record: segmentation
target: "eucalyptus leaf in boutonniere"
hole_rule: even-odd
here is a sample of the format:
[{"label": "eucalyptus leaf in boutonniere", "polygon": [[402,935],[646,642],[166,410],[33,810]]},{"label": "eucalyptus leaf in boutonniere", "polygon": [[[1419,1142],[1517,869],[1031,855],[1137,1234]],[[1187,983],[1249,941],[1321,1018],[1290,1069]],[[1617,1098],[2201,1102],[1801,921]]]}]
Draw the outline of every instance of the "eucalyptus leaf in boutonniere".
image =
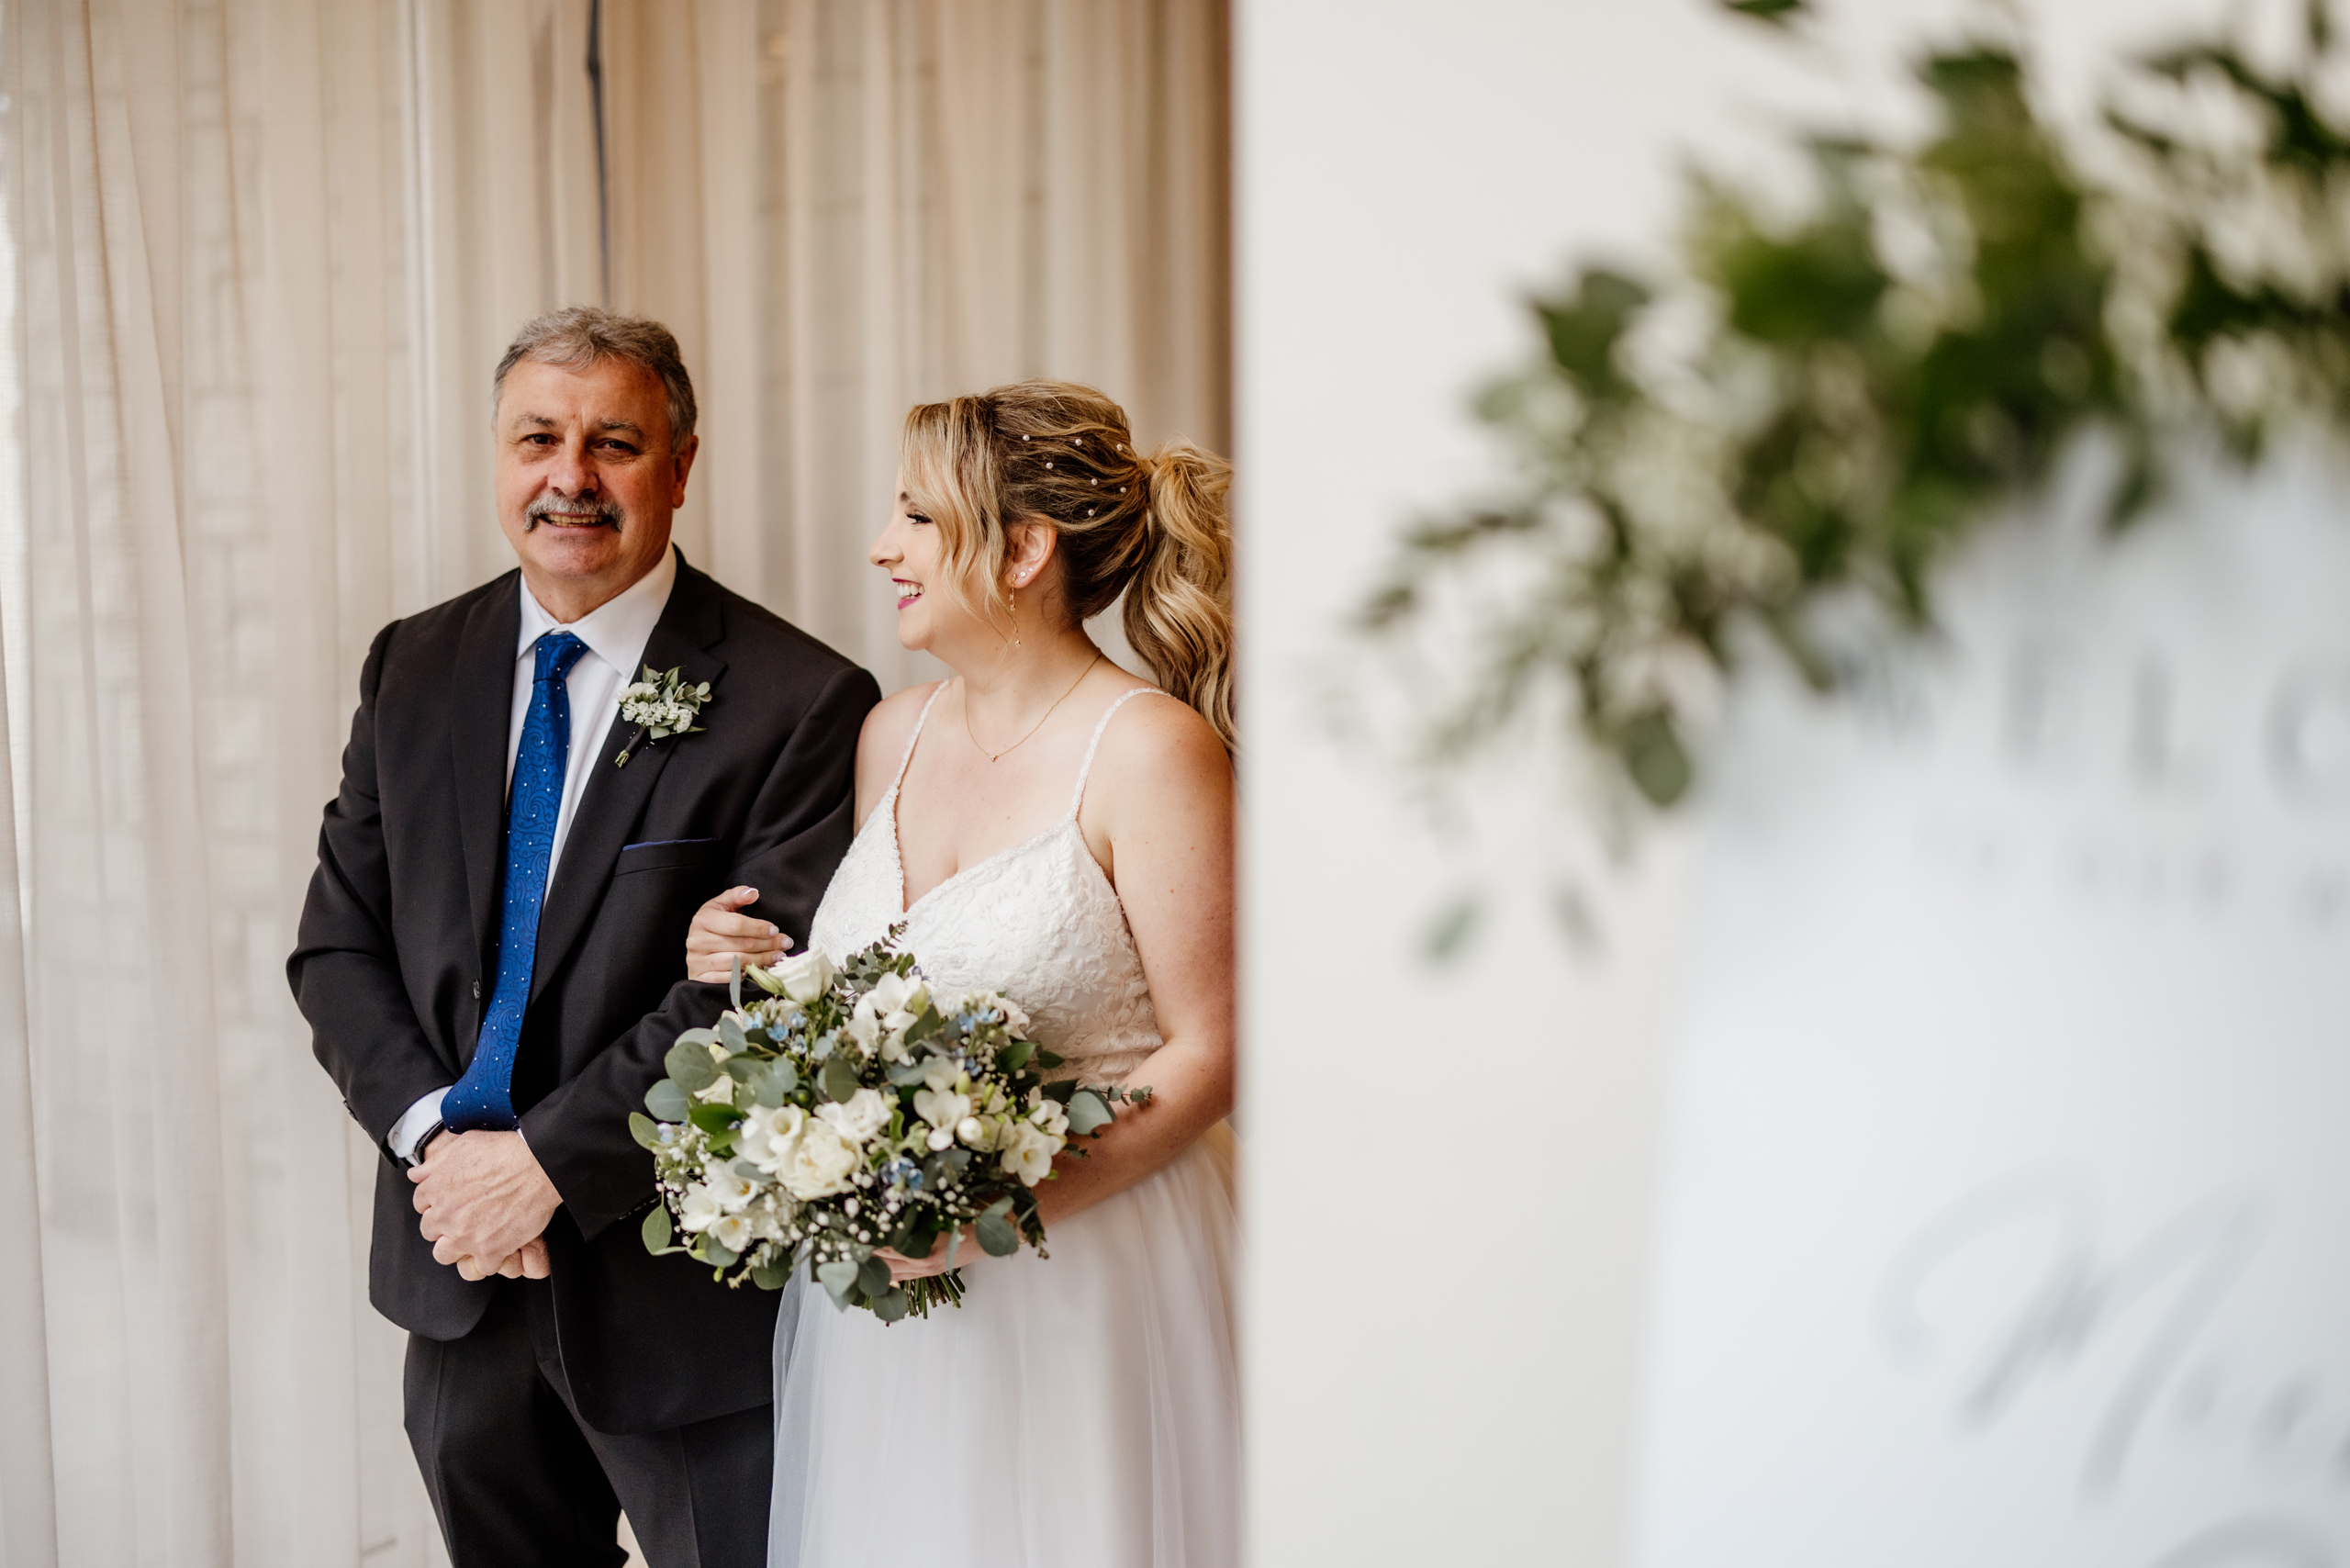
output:
[{"label": "eucalyptus leaf in boutonniere", "polygon": [[646,665],[643,679],[623,689],[618,697],[621,717],[637,727],[615,759],[615,767],[623,767],[641,745],[655,744],[674,734],[699,733],[705,727],[695,722],[711,692],[709,681],[689,685],[683,681],[678,666],[661,673]]}]

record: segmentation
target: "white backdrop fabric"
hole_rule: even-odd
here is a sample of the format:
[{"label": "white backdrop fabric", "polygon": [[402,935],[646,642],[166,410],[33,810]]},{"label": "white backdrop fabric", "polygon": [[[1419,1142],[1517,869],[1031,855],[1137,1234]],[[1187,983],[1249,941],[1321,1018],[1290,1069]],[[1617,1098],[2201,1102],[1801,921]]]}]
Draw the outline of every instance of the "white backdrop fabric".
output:
[{"label": "white backdrop fabric", "polygon": [[871,666],[888,688],[912,678],[862,554],[884,510],[905,405],[1030,373],[1090,378],[1127,401],[1144,440],[1180,431],[1223,446],[1228,431],[1225,12],[1217,0],[614,0],[604,18],[607,222],[600,218],[585,0],[10,0],[0,21],[0,641],[6,712],[0,824],[0,1546],[7,1564],[425,1564],[440,1553],[398,1422],[399,1336],[364,1304],[368,1148],[312,1059],[282,975],[368,638],[386,621],[476,585],[511,564],[490,511],[487,379],[507,336],[539,308],[597,298],[666,319],[683,340],[704,403],[703,456],[677,537],[690,557]]}]

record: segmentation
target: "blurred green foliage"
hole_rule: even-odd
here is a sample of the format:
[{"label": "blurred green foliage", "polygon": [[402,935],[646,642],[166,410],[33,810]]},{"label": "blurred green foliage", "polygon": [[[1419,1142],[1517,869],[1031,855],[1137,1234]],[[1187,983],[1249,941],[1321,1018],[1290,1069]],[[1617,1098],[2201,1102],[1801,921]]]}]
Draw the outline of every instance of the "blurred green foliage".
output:
[{"label": "blurred green foliage", "polygon": [[[1477,679],[1431,717],[1426,745],[1448,761],[1536,705],[1564,708],[1648,801],[1669,806],[1691,783],[1690,709],[1759,629],[1822,691],[1841,684],[1818,633],[1827,606],[1863,601],[1894,634],[1930,625],[1932,568],[1956,541],[2042,483],[2082,436],[2099,431],[2121,455],[2108,510],[2119,527],[2160,490],[2165,454],[2214,437],[2248,461],[2281,422],[2350,422],[2350,143],[2312,86],[2336,54],[2322,8],[2312,6],[2299,59],[2273,73],[2226,44],[2200,44],[2129,64],[2099,130],[2101,158],[2074,158],[2036,109],[2027,67],[2014,50],[1986,45],[1929,54],[1917,73],[1936,110],[1935,129],[1917,146],[1819,135],[1801,140],[1816,195],[1801,217],[1777,218],[1718,179],[1695,180],[1681,276],[1646,279],[1595,265],[1530,308],[1542,339],[1538,363],[1489,391],[1480,409],[1523,459],[1525,482],[1508,500],[1414,529],[1365,620],[1383,635],[1472,635],[1478,644]],[[1723,0],[1726,8],[1783,27],[1806,25],[1802,0]]]}]

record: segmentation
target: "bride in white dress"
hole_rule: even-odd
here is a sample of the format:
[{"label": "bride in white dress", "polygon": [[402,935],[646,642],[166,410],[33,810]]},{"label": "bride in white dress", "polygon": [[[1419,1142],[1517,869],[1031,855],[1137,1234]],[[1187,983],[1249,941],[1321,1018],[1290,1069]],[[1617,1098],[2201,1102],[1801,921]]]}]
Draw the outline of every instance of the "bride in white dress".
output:
[{"label": "bride in white dress", "polygon": [[[990,1258],[967,1236],[957,1252],[967,1290],[962,1306],[889,1326],[794,1281],[776,1338],[777,1449],[769,1568],[935,1564],[969,1568],[1212,1568],[1238,1560],[1237,1390],[1233,1317],[1233,874],[1226,464],[1184,443],[1136,454],[1122,409],[1089,387],[1033,381],[913,409],[908,418],[897,510],[870,554],[897,588],[901,642],[943,659],[955,677],[889,698],[866,721],[856,756],[857,835],[823,898],[807,941],[839,959],[905,922],[905,943],[935,989],[993,988],[1019,1002],[1069,1075],[1153,1091],[1037,1190],[1051,1254]],[[735,952],[770,962],[786,937],[735,912],[749,897],[738,889],[699,912],[688,945],[689,973],[722,980]],[[1158,678],[1156,686],[1109,663],[1081,629],[1123,593],[1127,637]],[[925,1260],[891,1262],[899,1280],[942,1270],[944,1242]]]}]

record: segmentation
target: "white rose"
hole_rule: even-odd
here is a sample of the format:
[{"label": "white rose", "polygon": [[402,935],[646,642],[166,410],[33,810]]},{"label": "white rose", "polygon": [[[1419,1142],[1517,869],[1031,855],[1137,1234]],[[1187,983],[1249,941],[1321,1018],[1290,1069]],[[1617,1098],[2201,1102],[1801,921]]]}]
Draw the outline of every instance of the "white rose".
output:
[{"label": "white rose", "polygon": [[1052,1158],[1057,1151],[1056,1141],[1028,1123],[1013,1123],[1008,1130],[1000,1162],[1003,1170],[1032,1188],[1050,1172]]},{"label": "white rose", "polygon": [[817,1116],[842,1135],[850,1143],[860,1146],[867,1142],[889,1123],[890,1113],[888,1102],[873,1088],[859,1088],[847,1101],[829,1103],[818,1108]]},{"label": "white rose", "polygon": [[806,1114],[799,1106],[786,1105],[774,1108],[756,1106],[745,1114],[744,1123],[736,1134],[736,1148],[743,1157],[771,1175],[778,1175],[789,1156],[790,1144],[799,1136]]},{"label": "white rose", "polygon": [[828,991],[837,975],[837,971],[826,953],[819,948],[780,960],[774,968],[773,972],[791,1000],[803,1004],[813,1003]]},{"label": "white rose", "polygon": [[1068,1131],[1068,1119],[1065,1108],[1057,1101],[1040,1096],[1038,1102],[1029,1112],[1028,1120],[1048,1136],[1057,1138],[1065,1138]]},{"label": "white rose", "polygon": [[968,1097],[946,1088],[926,1088],[916,1092],[913,1103],[916,1114],[934,1128],[950,1130],[970,1114],[972,1107]]},{"label": "white rose", "polygon": [[795,1140],[780,1178],[785,1189],[795,1198],[807,1201],[845,1191],[850,1185],[849,1178],[861,1162],[858,1151],[827,1123],[811,1120]]},{"label": "white rose", "polygon": [[730,1250],[739,1254],[747,1249],[754,1238],[752,1224],[744,1215],[728,1215],[710,1226],[710,1235]]},{"label": "white rose", "polygon": [[706,1229],[721,1218],[723,1211],[716,1196],[709,1186],[697,1182],[688,1185],[684,1194],[679,1212],[680,1222],[688,1232],[697,1232]]}]

